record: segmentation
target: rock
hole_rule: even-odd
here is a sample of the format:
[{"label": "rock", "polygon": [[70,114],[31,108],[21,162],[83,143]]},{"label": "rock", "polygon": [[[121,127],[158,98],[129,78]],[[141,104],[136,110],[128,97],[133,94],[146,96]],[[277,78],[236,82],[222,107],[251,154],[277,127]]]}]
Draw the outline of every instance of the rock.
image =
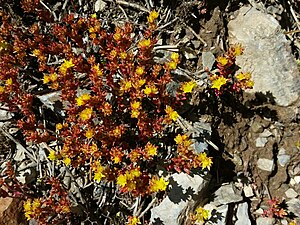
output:
[{"label": "rock", "polygon": [[259,217],[256,219],[256,225],[271,225],[275,224],[275,218]]},{"label": "rock", "polygon": [[216,206],[227,204],[235,202],[239,202],[243,200],[243,198],[241,194],[241,191],[237,190],[234,189],[232,184],[228,184],[221,186],[215,193],[215,198],[213,202]]},{"label": "rock", "polygon": [[277,20],[272,16],[250,7],[242,7],[239,11],[237,17],[228,23],[229,41],[231,44],[236,43],[241,43],[245,50],[243,55],[238,57],[236,61],[243,71],[251,71],[254,82],[254,88],[248,92],[261,92],[265,94],[271,94],[273,96],[276,103],[281,106],[286,106],[290,105],[298,99],[300,91],[300,76],[298,68],[291,51],[290,43],[286,38],[282,31],[281,27]]},{"label": "rock", "polygon": [[280,155],[277,156],[279,165],[283,167],[290,161],[291,156],[284,154]]},{"label": "rock", "polygon": [[21,200],[14,198],[10,198],[6,197],[8,198],[0,198],[0,225],[23,225],[28,224],[23,214],[23,205]]},{"label": "rock", "polygon": [[251,185],[246,185],[246,187],[245,185],[243,189],[245,197],[250,198],[248,197],[253,197],[254,195],[253,189],[252,189]]},{"label": "rock", "polygon": [[274,166],[274,161],[269,159],[263,158],[259,158],[257,162],[258,169],[259,167],[262,170],[270,172],[273,170]]},{"label": "rock", "polygon": [[259,137],[265,137],[266,138],[271,136],[272,135],[272,131],[271,133],[270,131],[266,129],[267,130],[264,130],[261,134],[260,132]]},{"label": "rock", "polygon": [[207,68],[210,70],[211,70],[214,63],[215,63],[215,59],[214,55],[210,52],[202,52],[202,64],[204,69]]},{"label": "rock", "polygon": [[209,223],[207,224],[220,225],[226,225],[226,221],[228,209],[228,205],[224,205],[218,206],[218,207],[213,204],[209,204],[211,203],[207,204],[203,207],[203,208],[210,211],[211,216],[209,220],[210,221],[213,223]]},{"label": "rock", "polygon": [[94,11],[96,12],[100,11],[104,11],[102,10],[106,7],[107,3],[101,0],[97,0],[95,3],[94,7]]},{"label": "rock", "polygon": [[170,184],[172,187],[169,192],[166,198],[157,206],[151,209],[151,217],[150,222],[156,224],[158,221],[164,224],[178,225],[182,224],[189,214],[206,197],[206,193],[209,181],[208,177],[205,179],[199,175],[193,174],[193,176],[183,173],[178,174],[173,174],[170,179]]},{"label": "rock", "polygon": [[298,194],[294,189],[290,188],[285,192],[285,194],[287,197],[288,198],[295,198],[299,195]]},{"label": "rock", "polygon": [[294,180],[298,185],[300,182],[300,176],[295,176],[294,179]]},{"label": "rock", "polygon": [[293,213],[296,217],[300,218],[300,200],[295,198],[293,199],[292,199],[287,202],[286,203],[288,207],[288,210]]},{"label": "rock", "polygon": [[247,202],[243,202],[245,203],[238,204],[237,212],[236,214],[237,220],[235,224],[236,225],[251,225],[251,222],[249,218],[248,211],[248,204]]},{"label": "rock", "polygon": [[254,121],[251,126],[250,128],[253,133],[259,133],[263,132],[263,128],[262,124],[256,121]]},{"label": "rock", "polygon": [[13,113],[10,112],[6,110],[0,109],[0,120],[3,121],[11,119],[13,117]]},{"label": "rock", "polygon": [[256,140],[256,147],[265,147],[265,146],[268,141],[269,140],[265,137],[258,137]]}]

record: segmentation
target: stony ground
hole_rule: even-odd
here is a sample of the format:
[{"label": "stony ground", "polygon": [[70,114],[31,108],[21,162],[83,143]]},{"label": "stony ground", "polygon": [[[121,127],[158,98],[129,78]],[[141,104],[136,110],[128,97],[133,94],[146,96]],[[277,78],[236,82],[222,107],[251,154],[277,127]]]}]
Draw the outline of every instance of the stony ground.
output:
[{"label": "stony ground", "polygon": [[[201,118],[211,123],[212,129],[211,141],[218,146],[219,150],[211,149],[211,153],[214,158],[214,166],[212,170],[213,183],[211,193],[218,189],[222,184],[230,183],[243,190],[241,202],[247,202],[249,206],[249,217],[252,224],[260,224],[256,219],[267,206],[267,200],[277,198],[281,201],[296,201],[299,206],[300,184],[300,128],[299,124],[300,116],[300,100],[294,102],[288,106],[279,106],[264,95],[259,95],[252,93],[246,93],[238,99],[229,96],[223,97],[223,108],[210,110],[198,108],[193,111],[202,112]],[[285,1],[279,0],[252,1],[190,1],[186,0],[180,1],[162,1],[155,3],[150,0],[142,1],[90,1],[85,10],[101,10],[103,18],[108,18],[113,21],[121,20],[128,20],[138,25],[144,9],[155,7],[163,15],[160,28],[162,44],[176,45],[183,56],[182,68],[192,74],[202,70],[202,52],[210,52],[216,55],[221,54],[229,47],[227,23],[235,17],[237,11],[243,6],[247,5],[272,16],[280,23],[282,30],[286,32],[286,37],[289,41],[294,59],[299,61],[300,45],[299,35],[300,31],[299,17],[300,7],[298,0]],[[263,223],[278,224],[286,224],[300,215],[300,208],[296,207],[290,215],[281,219],[273,219]],[[10,141],[2,134],[0,140],[0,159],[9,155]],[[227,222],[219,224],[234,224],[236,209],[231,204],[232,212],[227,214]],[[22,222],[13,222],[14,218],[11,218],[11,223],[0,219],[0,225],[18,224]],[[8,215],[6,211],[0,218]],[[15,15],[20,18],[23,15]],[[15,213],[9,216],[14,217]],[[51,1],[53,6],[55,1]]]}]

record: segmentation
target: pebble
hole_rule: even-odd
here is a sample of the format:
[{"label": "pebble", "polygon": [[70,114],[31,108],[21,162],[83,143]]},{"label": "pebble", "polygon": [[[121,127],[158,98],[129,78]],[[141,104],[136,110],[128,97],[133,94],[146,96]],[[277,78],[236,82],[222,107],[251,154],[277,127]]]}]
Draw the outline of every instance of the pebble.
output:
[{"label": "pebble", "polygon": [[242,201],[243,199],[243,198],[240,191],[235,191],[235,189],[233,189],[233,185],[231,184],[221,186],[215,193],[214,205],[222,205],[230,203]]},{"label": "pebble", "polygon": [[243,188],[243,189],[245,196],[245,197],[249,198],[254,196],[253,190],[250,185],[248,185]]},{"label": "pebble", "polygon": [[275,218],[259,217],[256,219],[256,225],[271,225],[275,224]]},{"label": "pebble", "polygon": [[293,178],[296,183],[299,184],[300,182],[300,176],[296,176]]},{"label": "pebble", "polygon": [[266,129],[265,131],[264,129],[263,133],[260,133],[259,136],[262,137],[266,137],[266,138],[271,136],[272,135],[272,131],[271,133],[270,131]]},{"label": "pebble", "polygon": [[270,172],[273,170],[274,166],[274,161],[269,159],[264,158],[260,158],[259,160],[258,158],[257,164],[258,168],[260,168],[262,170]]},{"label": "pebble", "polygon": [[295,198],[299,195],[298,194],[294,189],[290,188],[285,192],[285,194],[287,197],[288,198]]},{"label": "pebble", "polygon": [[278,162],[280,166],[284,167],[290,160],[291,156],[289,155],[284,155],[286,154],[282,155],[278,155],[277,159],[278,157]]},{"label": "pebble", "polygon": [[252,132],[256,133],[260,133],[263,132],[263,128],[262,124],[256,121],[254,121],[251,126],[251,128],[250,128]]},{"label": "pebble", "polygon": [[258,137],[256,140],[256,147],[265,147],[265,146],[268,141],[269,140],[265,137]]}]

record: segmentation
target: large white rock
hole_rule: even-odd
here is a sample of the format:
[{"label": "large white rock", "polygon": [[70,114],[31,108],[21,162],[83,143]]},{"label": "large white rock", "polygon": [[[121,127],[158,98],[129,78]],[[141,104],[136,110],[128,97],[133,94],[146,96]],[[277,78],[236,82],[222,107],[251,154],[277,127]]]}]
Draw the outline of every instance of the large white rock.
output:
[{"label": "large white rock", "polygon": [[295,60],[292,55],[289,41],[285,37],[277,20],[272,16],[257,10],[253,7],[242,7],[239,11],[237,17],[228,23],[229,39],[230,44],[241,43],[245,50],[244,54],[238,57],[236,61],[243,71],[248,71],[252,73],[252,77],[255,83],[252,92],[260,92],[265,93],[269,92],[275,97],[275,101],[278,105],[285,106],[291,105],[299,97],[300,91],[300,75]]},{"label": "large white rock", "polygon": [[237,220],[235,224],[236,225],[251,225],[251,220],[249,219],[248,210],[248,203],[246,202],[239,204],[237,210],[237,215],[236,213]]},{"label": "large white rock", "polygon": [[206,193],[209,181],[209,178],[205,179],[202,176],[193,174],[192,176],[184,173],[178,174],[172,174],[170,181],[170,185],[172,186],[166,198],[157,206],[151,209],[151,218],[150,220],[151,224],[179,225],[180,225],[187,219],[189,214],[203,199],[207,197]]}]

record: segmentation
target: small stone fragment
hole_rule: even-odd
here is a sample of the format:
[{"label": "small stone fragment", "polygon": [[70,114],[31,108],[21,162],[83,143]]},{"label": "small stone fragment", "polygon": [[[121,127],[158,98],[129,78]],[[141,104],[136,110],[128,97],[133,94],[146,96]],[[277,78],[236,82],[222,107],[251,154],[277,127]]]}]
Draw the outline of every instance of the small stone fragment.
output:
[{"label": "small stone fragment", "polygon": [[202,52],[202,64],[204,69],[207,68],[210,70],[211,70],[214,63],[215,63],[215,59],[214,55],[210,52]]},{"label": "small stone fragment", "polygon": [[95,12],[101,11],[106,7],[107,3],[101,0],[97,0],[95,3],[95,4],[94,8]]},{"label": "small stone fragment", "polygon": [[256,140],[256,147],[265,147],[265,146],[268,141],[269,140],[265,137],[258,137]]},{"label": "small stone fragment", "polygon": [[260,168],[262,170],[270,172],[273,170],[274,166],[274,161],[269,159],[264,158],[260,158],[259,160],[258,158],[257,164],[258,168]]},{"label": "small stone fragment", "polygon": [[263,132],[263,128],[262,124],[256,121],[254,121],[251,126],[251,128],[250,128],[253,133],[259,133]]},{"label": "small stone fragment", "polygon": [[271,225],[275,224],[275,218],[259,217],[256,219],[256,225]]},{"label": "small stone fragment", "polygon": [[254,193],[252,187],[250,185],[246,185],[246,187],[245,185],[243,189],[245,196],[245,197],[249,198],[254,196]]},{"label": "small stone fragment", "polygon": [[294,189],[290,188],[285,192],[285,194],[287,197],[288,198],[295,198],[299,195],[298,194]]},{"label": "small stone fragment", "polygon": [[272,135],[272,131],[271,133],[270,131],[266,129],[265,131],[264,129],[263,133],[260,133],[259,136],[261,137],[265,137],[266,138],[271,136]]},{"label": "small stone fragment", "polygon": [[278,162],[280,166],[284,167],[290,160],[291,156],[287,155],[283,154],[285,155],[278,155],[277,159],[278,157]]},{"label": "small stone fragment", "polygon": [[235,202],[239,202],[243,200],[243,198],[241,195],[241,191],[233,189],[233,185],[231,184],[221,186],[215,193],[215,197],[216,196],[213,203],[218,206],[218,205],[222,205]]},{"label": "small stone fragment", "polygon": [[300,218],[300,200],[295,198],[293,199],[292,199],[287,202],[286,203],[288,207],[288,210],[293,213],[296,217]]},{"label": "small stone fragment", "polygon": [[294,180],[298,185],[300,182],[300,176],[295,176],[294,179]]}]

